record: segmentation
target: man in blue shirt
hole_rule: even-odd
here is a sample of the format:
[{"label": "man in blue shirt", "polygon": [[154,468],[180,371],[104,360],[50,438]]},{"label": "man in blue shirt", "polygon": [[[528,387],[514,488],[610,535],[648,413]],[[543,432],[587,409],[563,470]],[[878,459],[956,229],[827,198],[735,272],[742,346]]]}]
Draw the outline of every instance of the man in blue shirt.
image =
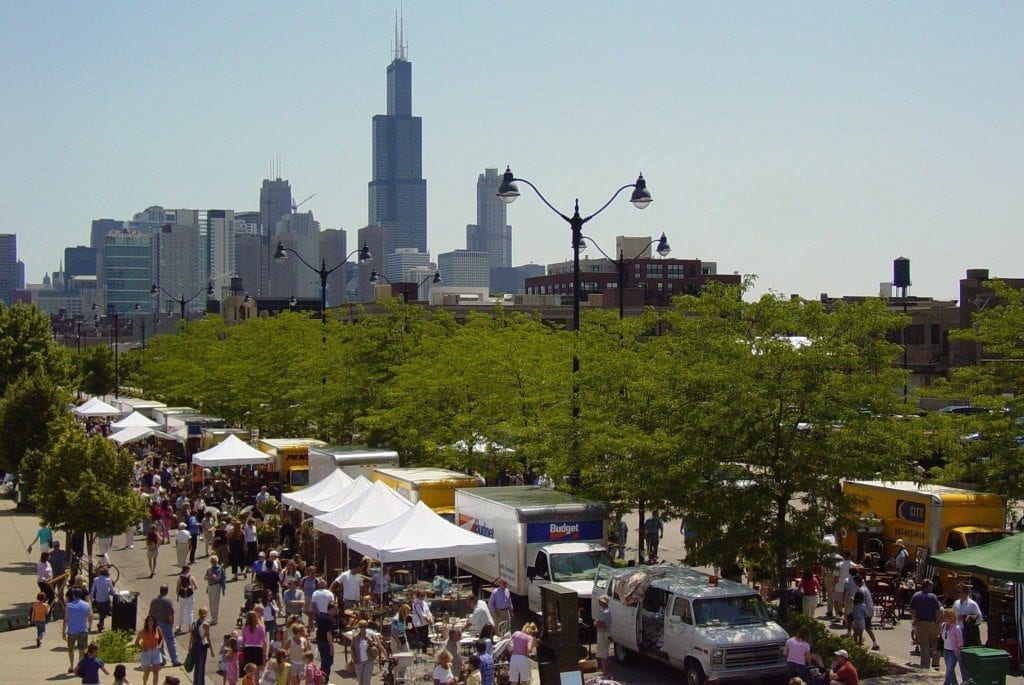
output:
[{"label": "man in blue shirt", "polygon": [[941,657],[938,647],[940,632],[938,612],[942,609],[942,605],[932,591],[932,581],[925,579],[922,584],[921,590],[914,594],[909,603],[908,608],[913,618],[913,632],[915,640],[920,647],[920,668],[927,668],[930,663],[933,668],[938,669]]},{"label": "man in blue shirt", "polygon": [[114,592],[114,585],[109,576],[109,569],[105,566],[101,566],[98,571],[98,575],[93,580],[90,592],[94,607],[98,614],[99,620],[98,631],[103,632],[105,619],[111,612],[112,596]]},{"label": "man in blue shirt", "polygon": [[194,566],[198,539],[201,531],[201,524],[195,513],[191,512],[188,518],[187,524],[190,537],[189,546],[189,564]]},{"label": "man in blue shirt", "polygon": [[479,668],[481,676],[481,685],[495,685],[494,672],[494,664],[493,657],[487,653],[487,643],[483,640],[477,640],[476,644],[477,654],[480,663]]},{"label": "man in blue shirt", "polygon": [[72,591],[72,599],[66,606],[62,627],[62,635],[67,641],[69,664],[68,673],[75,673],[75,657],[74,650],[78,648],[80,660],[85,658],[88,644],[88,635],[92,628],[93,614],[90,605],[82,599],[82,590],[75,587]]}]

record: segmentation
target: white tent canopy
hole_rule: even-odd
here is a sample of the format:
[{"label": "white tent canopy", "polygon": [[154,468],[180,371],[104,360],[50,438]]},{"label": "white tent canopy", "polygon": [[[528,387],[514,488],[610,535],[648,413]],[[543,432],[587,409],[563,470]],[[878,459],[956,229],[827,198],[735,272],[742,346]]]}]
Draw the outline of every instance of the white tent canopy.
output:
[{"label": "white tent canopy", "polygon": [[165,439],[174,440],[178,440],[175,436],[144,426],[130,426],[112,434],[107,438],[120,445],[145,439],[154,436]]},{"label": "white tent canopy", "polygon": [[314,516],[320,515],[337,510],[370,489],[371,485],[370,481],[363,476],[359,476],[350,484],[332,492],[324,492],[319,499],[300,501],[297,506],[300,510],[309,515]]},{"label": "white tent canopy", "polygon": [[497,541],[456,526],[438,515],[422,502],[418,502],[411,509],[391,521],[373,529],[351,535],[347,541],[351,549],[378,559],[383,563],[391,563],[466,555],[497,554]]},{"label": "white tent canopy", "polygon": [[328,476],[317,482],[294,493],[283,493],[281,499],[284,504],[302,510],[301,503],[320,499],[339,491],[352,483],[353,479],[342,471],[336,469]]},{"label": "white tent canopy", "polygon": [[412,508],[412,504],[388,486],[378,481],[373,483],[367,491],[338,509],[313,518],[315,528],[322,532],[329,533],[342,540],[355,533],[377,527],[394,519]]},{"label": "white tent canopy", "polygon": [[210,449],[196,453],[192,457],[192,463],[205,467],[221,467],[266,464],[274,462],[272,456],[254,448],[232,434]]},{"label": "white tent canopy", "polygon": [[86,402],[72,410],[78,417],[92,417],[119,416],[125,413],[94,396]]},{"label": "white tent canopy", "polygon": [[110,424],[111,428],[117,430],[133,427],[140,427],[153,428],[162,425],[150,419],[137,411],[133,411],[130,415]]}]

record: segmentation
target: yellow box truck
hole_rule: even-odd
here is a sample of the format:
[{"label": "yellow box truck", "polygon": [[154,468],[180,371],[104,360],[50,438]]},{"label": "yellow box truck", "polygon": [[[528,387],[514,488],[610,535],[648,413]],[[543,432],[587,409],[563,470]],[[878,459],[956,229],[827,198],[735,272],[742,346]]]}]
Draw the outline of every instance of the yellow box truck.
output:
[{"label": "yellow box truck", "polygon": [[412,467],[408,468],[376,468],[371,476],[371,481],[379,481],[389,486],[413,503],[422,501],[436,513],[454,523],[455,499],[455,489],[479,487],[482,483],[474,476],[470,476],[453,470],[425,467]]},{"label": "yellow box truck", "polygon": [[315,447],[325,447],[327,443],[320,440],[308,438],[272,438],[259,440],[257,448],[275,458],[274,469],[279,475],[282,491],[293,491],[306,487],[309,483],[309,449]]},{"label": "yellow box truck", "polygon": [[[921,550],[934,554],[976,546],[997,540],[1009,534],[1006,530],[1006,499],[998,495],[933,484],[921,484],[911,481],[863,481],[849,480],[843,482],[843,492],[856,498],[855,507],[856,516],[864,519],[873,518],[881,521],[881,532],[866,535],[879,538],[884,545],[885,559],[895,555],[895,541],[902,540],[911,559],[916,559]],[[847,535],[842,543],[856,556],[857,535]]]}]

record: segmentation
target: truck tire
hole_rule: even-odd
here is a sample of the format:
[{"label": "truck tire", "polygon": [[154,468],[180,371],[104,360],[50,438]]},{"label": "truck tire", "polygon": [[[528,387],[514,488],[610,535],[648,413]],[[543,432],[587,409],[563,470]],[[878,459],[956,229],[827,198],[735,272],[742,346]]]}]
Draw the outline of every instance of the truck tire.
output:
[{"label": "truck tire", "polygon": [[696,660],[688,659],[685,663],[684,671],[685,675],[685,680],[687,685],[703,685],[705,681],[705,674],[700,664]]},{"label": "truck tire", "polygon": [[629,665],[633,660],[635,653],[631,650],[617,643],[613,643],[612,646],[613,651],[616,662],[621,665]]}]

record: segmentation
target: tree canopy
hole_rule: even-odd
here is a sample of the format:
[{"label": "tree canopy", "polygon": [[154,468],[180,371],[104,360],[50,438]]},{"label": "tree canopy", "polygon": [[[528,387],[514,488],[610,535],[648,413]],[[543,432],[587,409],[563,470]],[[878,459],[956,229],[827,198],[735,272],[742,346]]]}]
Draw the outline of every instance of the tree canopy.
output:
[{"label": "tree canopy", "polygon": [[0,303],[0,396],[4,395],[10,385],[23,375],[43,374],[58,384],[66,384],[69,378],[70,364],[68,352],[55,341],[51,332],[51,326],[48,316],[31,305],[18,303],[8,306]]}]

